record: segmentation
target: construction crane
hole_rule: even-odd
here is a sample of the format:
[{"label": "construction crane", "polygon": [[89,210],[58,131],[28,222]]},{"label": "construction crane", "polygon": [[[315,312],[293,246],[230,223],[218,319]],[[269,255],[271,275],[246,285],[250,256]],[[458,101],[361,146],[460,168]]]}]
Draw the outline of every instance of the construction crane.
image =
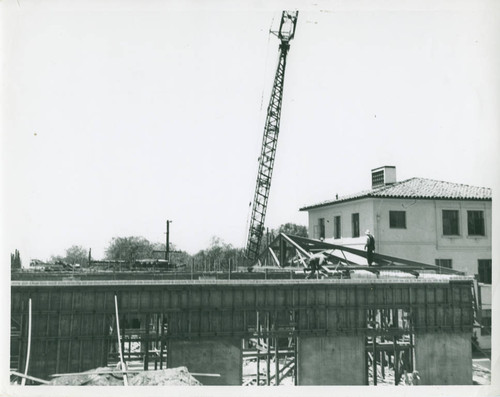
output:
[{"label": "construction crane", "polygon": [[281,42],[279,48],[279,59],[267,112],[264,131],[258,170],[254,197],[252,205],[250,224],[245,255],[250,260],[254,260],[258,257],[261,242],[264,230],[264,223],[269,195],[273,168],[279,131],[286,61],[286,59],[290,46],[290,41],[294,37],[298,15],[298,11],[283,11],[278,31],[271,32],[279,38]]}]

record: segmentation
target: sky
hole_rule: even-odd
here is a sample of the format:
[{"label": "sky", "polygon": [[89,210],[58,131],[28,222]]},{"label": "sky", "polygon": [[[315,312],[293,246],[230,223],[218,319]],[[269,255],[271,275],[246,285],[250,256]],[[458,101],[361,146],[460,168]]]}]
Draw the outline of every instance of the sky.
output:
[{"label": "sky", "polygon": [[[271,27],[277,28],[283,6],[278,3],[210,1],[206,2],[148,1],[5,1],[2,14],[2,236],[5,257],[18,248],[25,266],[31,258],[49,259],[51,255],[62,255],[72,244],[92,249],[93,258],[102,258],[112,237],[141,236],[153,242],[164,242],[165,220],[172,220],[170,241],[178,248],[193,254],[209,245],[213,235],[236,247],[245,246],[266,111],[278,57],[278,39],[268,33]],[[496,154],[499,150],[500,66],[499,4],[491,1],[439,1],[305,2],[286,4],[299,9],[297,29],[287,60],[280,133],[266,222],[269,229],[290,222],[307,225],[307,215],[298,208],[370,188],[371,169],[384,165],[396,166],[398,180],[420,177],[492,188],[499,178]]]}]

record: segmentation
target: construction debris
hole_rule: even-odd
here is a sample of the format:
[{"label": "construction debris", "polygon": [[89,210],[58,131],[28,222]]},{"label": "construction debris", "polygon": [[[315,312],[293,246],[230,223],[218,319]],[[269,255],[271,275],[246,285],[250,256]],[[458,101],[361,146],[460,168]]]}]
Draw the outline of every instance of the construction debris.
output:
[{"label": "construction debris", "polygon": [[[178,367],[161,370],[149,371],[141,371],[128,377],[128,384],[131,386],[198,386],[203,385],[191,375],[186,367]],[[77,375],[71,374],[59,376],[50,381],[48,385],[75,386],[118,386],[123,385],[123,375],[119,371],[112,372],[108,366],[87,371]]]},{"label": "construction debris", "polygon": [[491,371],[488,369],[480,365],[473,363],[473,384],[478,385],[490,385],[491,383]]}]

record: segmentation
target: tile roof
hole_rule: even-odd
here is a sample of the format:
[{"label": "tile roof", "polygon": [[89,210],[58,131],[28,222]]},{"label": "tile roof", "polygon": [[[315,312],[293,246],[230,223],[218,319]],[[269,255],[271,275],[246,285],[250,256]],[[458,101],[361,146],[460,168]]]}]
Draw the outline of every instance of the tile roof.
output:
[{"label": "tile roof", "polygon": [[438,199],[461,200],[492,200],[492,188],[480,187],[415,177],[407,180],[388,185],[383,186],[349,195],[343,196],[336,199],[322,202],[300,208],[301,211],[358,199],[371,197],[378,198],[398,198],[421,199]]}]

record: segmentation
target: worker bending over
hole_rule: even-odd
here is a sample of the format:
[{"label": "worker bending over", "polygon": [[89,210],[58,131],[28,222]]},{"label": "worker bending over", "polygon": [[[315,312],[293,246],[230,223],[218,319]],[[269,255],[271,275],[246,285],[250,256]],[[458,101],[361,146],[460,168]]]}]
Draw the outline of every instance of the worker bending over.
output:
[{"label": "worker bending over", "polygon": [[308,279],[312,278],[315,273],[320,271],[321,267],[322,267],[326,260],[326,256],[321,252],[314,254],[308,259],[308,267],[305,269],[310,271],[310,274],[305,278]]}]

